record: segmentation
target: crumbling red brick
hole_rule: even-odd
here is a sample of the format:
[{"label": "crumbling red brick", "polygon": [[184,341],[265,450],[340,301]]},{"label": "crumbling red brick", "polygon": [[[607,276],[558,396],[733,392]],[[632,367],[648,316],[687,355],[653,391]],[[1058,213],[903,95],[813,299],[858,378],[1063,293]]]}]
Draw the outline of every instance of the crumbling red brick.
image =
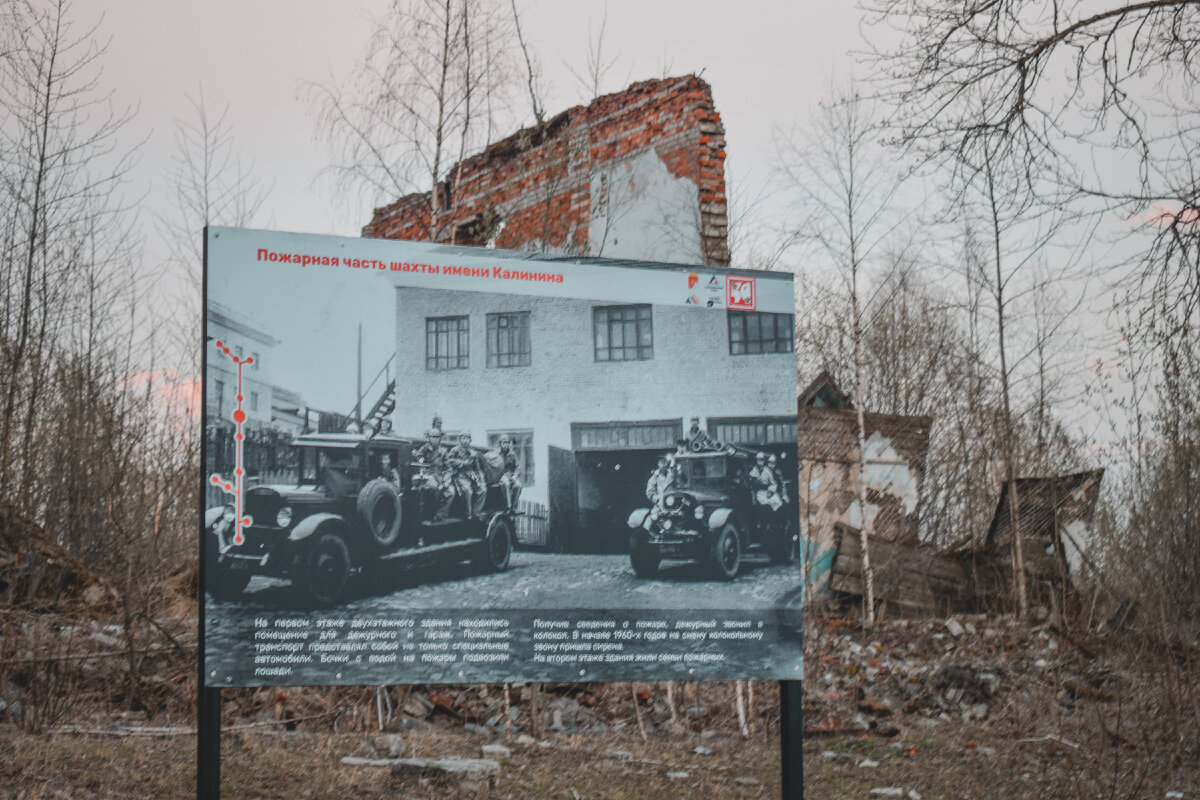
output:
[{"label": "crumbling red brick", "polygon": [[[519,248],[534,243],[550,249],[588,254],[592,175],[617,168],[652,148],[673,176],[696,183],[703,259],[708,264],[727,265],[730,260],[727,237],[727,202],[724,176],[725,140],[721,118],[713,106],[710,86],[698,77],[691,75],[636,83],[625,90],[564,111],[539,127],[526,128],[449,168],[447,181],[439,185],[439,196],[449,200],[438,221],[437,241],[476,244],[480,228],[471,229],[473,223],[503,218],[505,224],[496,241],[498,247]],[[372,221],[362,229],[363,236],[411,240],[429,240],[431,223],[430,193],[417,193],[375,210]]]}]

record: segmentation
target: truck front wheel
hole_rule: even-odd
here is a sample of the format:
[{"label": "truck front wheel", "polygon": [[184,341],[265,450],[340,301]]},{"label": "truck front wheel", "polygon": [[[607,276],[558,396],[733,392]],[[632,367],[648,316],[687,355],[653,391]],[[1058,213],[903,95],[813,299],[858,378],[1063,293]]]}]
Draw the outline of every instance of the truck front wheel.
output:
[{"label": "truck front wheel", "polygon": [[297,567],[293,582],[303,596],[319,606],[330,606],[343,597],[348,587],[351,570],[351,559],[349,547],[341,534],[335,531],[318,535],[307,555],[303,557]]},{"label": "truck front wheel", "polygon": [[726,524],[719,531],[713,542],[711,557],[711,564],[717,577],[723,580],[731,580],[736,577],[740,569],[741,544],[739,532],[733,524]]},{"label": "truck front wheel", "polygon": [[630,537],[630,557],[631,565],[638,578],[656,578],[661,561],[661,554],[655,547],[644,541],[643,537],[636,534]]}]

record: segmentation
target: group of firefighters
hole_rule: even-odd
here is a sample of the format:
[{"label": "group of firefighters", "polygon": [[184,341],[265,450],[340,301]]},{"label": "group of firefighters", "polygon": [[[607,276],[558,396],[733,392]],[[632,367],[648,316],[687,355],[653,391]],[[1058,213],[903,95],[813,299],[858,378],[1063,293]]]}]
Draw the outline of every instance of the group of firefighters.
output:
[{"label": "group of firefighters", "polygon": [[[785,486],[779,474],[777,456],[761,453],[756,454],[754,467],[749,470],[748,477],[753,501],[756,505],[768,508],[772,511],[778,511],[788,500],[785,490]],[[658,456],[656,467],[651,474],[646,487],[646,499],[656,506],[661,505],[665,496],[675,485],[679,470],[677,459],[677,452]]]},{"label": "group of firefighters", "polygon": [[[434,521],[445,519],[455,498],[462,497],[467,516],[482,517],[488,485],[495,482],[504,490],[507,509],[515,512],[522,487],[518,474],[519,462],[513,434],[503,434],[499,440],[499,449],[482,453],[471,446],[471,433],[460,433],[454,446],[446,444],[440,416],[435,416],[431,428],[425,432],[425,443],[412,453],[417,472],[413,478],[412,489],[433,491],[442,499]],[[687,437],[679,439],[676,451],[659,456],[656,467],[650,475],[645,492],[647,500],[657,507],[662,505],[668,492],[675,486],[679,472],[677,456],[682,453],[722,449],[721,445],[700,429],[698,418],[692,418]],[[775,455],[757,452],[754,465],[748,472],[749,487],[754,505],[764,513],[777,511],[789,501]],[[385,463],[385,471],[394,474],[389,463]]]},{"label": "group of firefighters", "polygon": [[[676,451],[659,456],[656,467],[649,477],[645,492],[647,500],[656,507],[661,507],[668,492],[675,486],[679,470],[677,456],[684,453],[724,449],[722,445],[699,428],[699,418],[692,418],[690,428],[686,437],[679,440]],[[767,512],[777,512],[788,500],[786,486],[778,469],[777,455],[757,452],[755,456],[755,464],[748,472],[749,489],[760,520],[767,516]]]},{"label": "group of firefighters", "polygon": [[515,439],[510,433],[500,436],[498,450],[481,453],[471,446],[472,438],[469,433],[459,433],[457,444],[451,446],[443,443],[444,437],[440,417],[435,417],[432,426],[425,434],[425,443],[413,453],[414,465],[418,470],[413,479],[413,489],[434,491],[441,499],[441,504],[433,520],[438,521],[445,519],[455,498],[460,496],[464,500],[465,516],[482,517],[489,483],[496,483],[504,490],[507,509],[515,512],[522,487],[518,474],[519,460],[515,447]]}]

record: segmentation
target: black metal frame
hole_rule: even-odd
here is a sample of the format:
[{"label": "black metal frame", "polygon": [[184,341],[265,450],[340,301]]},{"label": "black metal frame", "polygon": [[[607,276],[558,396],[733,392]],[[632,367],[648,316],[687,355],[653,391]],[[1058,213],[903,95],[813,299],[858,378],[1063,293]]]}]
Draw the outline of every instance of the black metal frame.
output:
[{"label": "black metal frame", "polygon": [[783,800],[802,800],[804,787],[803,782],[803,733],[802,710],[802,685],[800,681],[780,681],[781,743],[781,796]]},{"label": "black metal frame", "polygon": [[[198,575],[198,595],[197,688],[197,739],[196,782],[198,800],[220,800],[220,755],[221,689],[205,687],[206,667],[206,635],[205,588],[206,584],[205,539],[202,534],[198,539],[199,566]],[[207,333],[207,280],[202,285],[202,325],[201,358],[202,396],[207,393],[207,382],[203,380],[207,373],[208,348],[204,346]],[[207,276],[208,226],[203,230],[203,257],[204,271]],[[204,519],[205,505],[204,492],[199,492],[199,519]],[[201,436],[200,464],[206,464],[205,437]]]}]

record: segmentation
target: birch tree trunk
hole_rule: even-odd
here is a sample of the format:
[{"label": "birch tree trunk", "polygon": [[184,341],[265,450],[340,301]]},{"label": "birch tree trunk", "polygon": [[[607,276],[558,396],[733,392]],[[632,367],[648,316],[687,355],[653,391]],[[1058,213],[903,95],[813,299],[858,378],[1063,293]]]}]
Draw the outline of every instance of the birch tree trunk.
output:
[{"label": "birch tree trunk", "polygon": [[1009,505],[1009,515],[1011,538],[1010,546],[1013,575],[1012,588],[1019,618],[1025,619],[1028,615],[1028,602],[1022,538],[1020,528],[1019,499],[1016,480],[1017,474],[1013,423],[1010,394],[1010,375],[1007,360],[1005,337],[1005,311],[1004,292],[1005,284],[1002,268],[1001,224],[990,153],[985,151],[985,174],[992,227],[996,289],[995,293],[996,303],[1001,381],[1004,417],[1005,468]]}]

